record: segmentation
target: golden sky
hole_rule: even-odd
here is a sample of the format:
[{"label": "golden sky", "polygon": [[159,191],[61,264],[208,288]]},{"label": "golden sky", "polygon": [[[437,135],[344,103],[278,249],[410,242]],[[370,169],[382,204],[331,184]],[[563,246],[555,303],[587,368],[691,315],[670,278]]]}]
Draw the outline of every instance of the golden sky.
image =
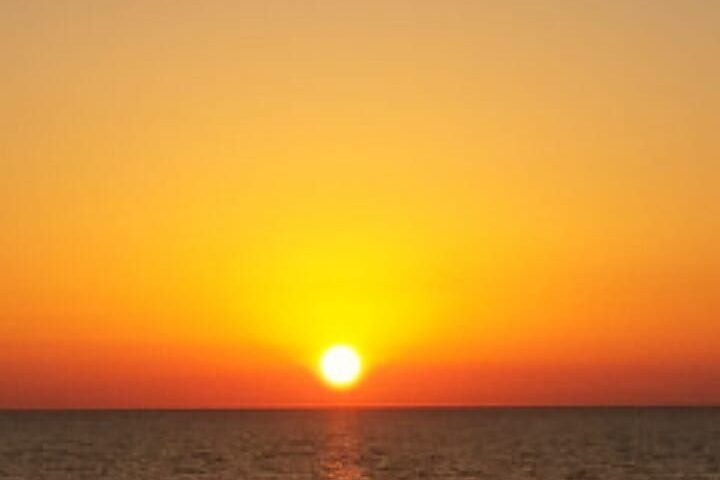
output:
[{"label": "golden sky", "polygon": [[[72,1],[8,0],[0,8],[0,406],[218,406],[338,404],[720,403],[720,3],[712,0],[664,1],[420,1]],[[321,351],[336,342],[355,345],[368,368],[355,390],[330,392],[314,372]]]}]

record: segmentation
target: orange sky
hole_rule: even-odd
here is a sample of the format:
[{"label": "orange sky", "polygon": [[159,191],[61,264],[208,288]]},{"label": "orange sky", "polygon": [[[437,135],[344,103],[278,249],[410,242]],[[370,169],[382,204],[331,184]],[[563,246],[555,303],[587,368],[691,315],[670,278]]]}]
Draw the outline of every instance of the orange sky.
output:
[{"label": "orange sky", "polygon": [[[71,1],[9,0],[0,5],[0,92],[0,407],[174,407],[342,404],[720,403],[720,30],[720,3],[713,1],[401,1]],[[336,342],[355,345],[368,368],[355,390],[333,393],[316,377],[316,361],[323,349]]]}]

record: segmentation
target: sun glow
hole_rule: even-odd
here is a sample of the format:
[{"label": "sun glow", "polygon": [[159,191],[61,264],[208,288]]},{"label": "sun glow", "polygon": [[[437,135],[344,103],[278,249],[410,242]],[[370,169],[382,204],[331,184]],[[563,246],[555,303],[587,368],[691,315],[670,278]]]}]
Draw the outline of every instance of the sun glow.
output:
[{"label": "sun glow", "polygon": [[341,345],[337,345],[326,350],[321,359],[320,368],[323,377],[327,383],[336,388],[346,388],[354,384],[359,377],[362,369],[361,360],[357,352],[352,347]]}]

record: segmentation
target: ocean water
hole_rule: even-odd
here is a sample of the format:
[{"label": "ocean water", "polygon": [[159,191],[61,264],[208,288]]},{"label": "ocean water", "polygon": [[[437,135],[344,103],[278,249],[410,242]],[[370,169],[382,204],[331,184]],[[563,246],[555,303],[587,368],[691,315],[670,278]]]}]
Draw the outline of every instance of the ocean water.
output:
[{"label": "ocean water", "polygon": [[508,479],[720,479],[720,409],[698,408],[536,408],[492,408],[484,409],[422,409],[278,411],[212,411],[0,412],[0,479],[42,480],[47,479],[185,479],[256,479],[261,480],[292,479]]}]

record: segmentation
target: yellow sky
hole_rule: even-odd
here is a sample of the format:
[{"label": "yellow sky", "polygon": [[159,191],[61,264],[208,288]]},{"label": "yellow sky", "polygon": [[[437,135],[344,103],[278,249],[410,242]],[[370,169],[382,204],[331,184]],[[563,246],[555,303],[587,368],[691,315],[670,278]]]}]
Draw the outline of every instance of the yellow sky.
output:
[{"label": "yellow sky", "polygon": [[[0,344],[0,374],[13,379],[27,371],[40,372],[26,398],[53,398],[50,363],[83,361],[97,366],[97,378],[111,378],[135,353],[151,366],[153,346],[161,345],[167,362],[200,375],[222,365],[244,383],[243,370],[307,367],[328,343],[352,343],[365,353],[369,367],[423,365],[415,384],[432,384],[443,367],[492,364],[553,365],[696,365],[715,382],[702,396],[720,401],[720,299],[720,4],[713,1],[448,1],[316,2],[10,1],[0,6],[0,92]],[[463,397],[461,387],[448,402],[483,402],[482,392]],[[13,382],[0,380],[7,404],[22,404],[24,396],[8,396]],[[261,402],[293,403],[299,387],[286,398],[262,397]],[[379,388],[362,398],[370,402],[389,401]],[[129,371],[143,377],[135,362]]]}]

